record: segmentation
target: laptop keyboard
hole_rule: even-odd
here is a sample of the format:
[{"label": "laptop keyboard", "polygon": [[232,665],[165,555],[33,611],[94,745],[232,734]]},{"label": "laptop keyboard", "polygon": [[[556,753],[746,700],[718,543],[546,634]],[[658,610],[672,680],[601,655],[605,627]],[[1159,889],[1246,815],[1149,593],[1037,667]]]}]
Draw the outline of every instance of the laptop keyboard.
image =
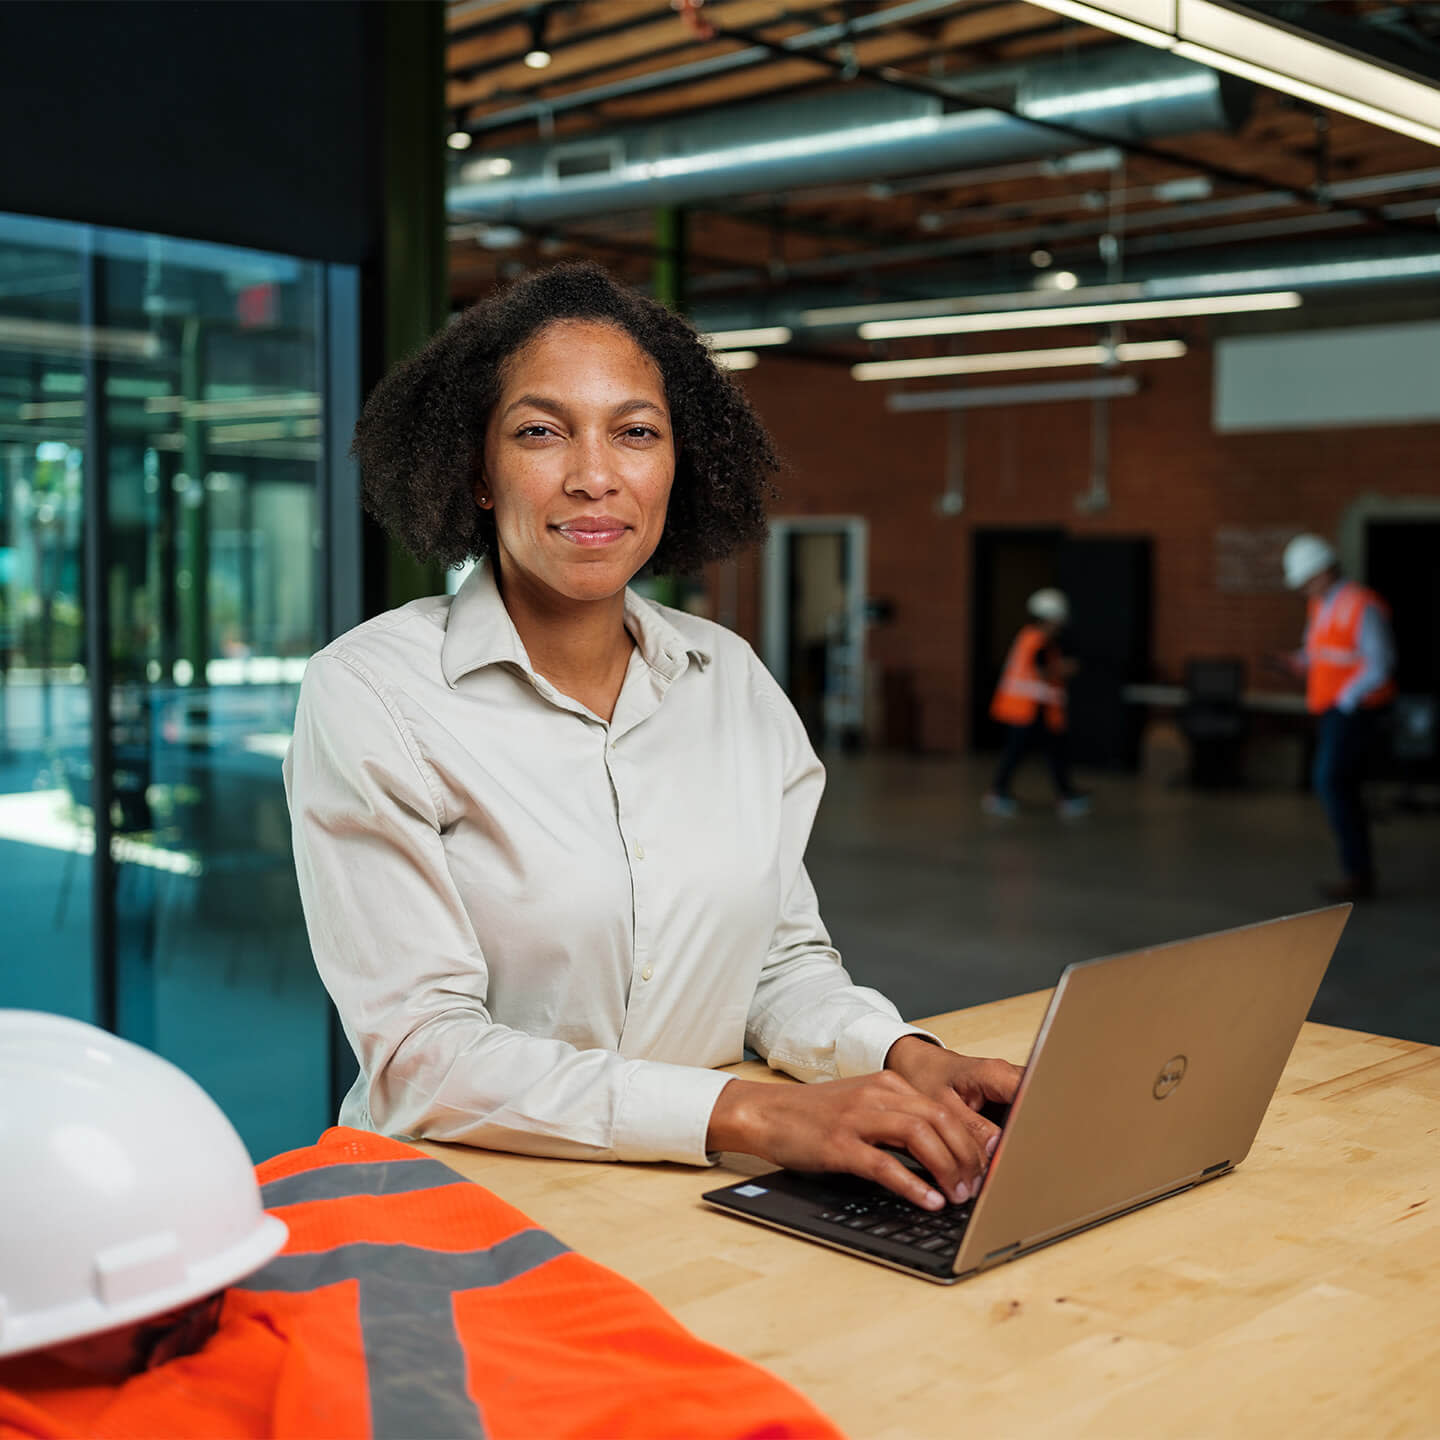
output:
[{"label": "laptop keyboard", "polygon": [[960,1239],[973,1211],[973,1200],[932,1212],[921,1208],[889,1192],[880,1192],[875,1195],[854,1199],[816,1212],[817,1219],[876,1237],[912,1250],[920,1261],[951,1261],[958,1250]]}]

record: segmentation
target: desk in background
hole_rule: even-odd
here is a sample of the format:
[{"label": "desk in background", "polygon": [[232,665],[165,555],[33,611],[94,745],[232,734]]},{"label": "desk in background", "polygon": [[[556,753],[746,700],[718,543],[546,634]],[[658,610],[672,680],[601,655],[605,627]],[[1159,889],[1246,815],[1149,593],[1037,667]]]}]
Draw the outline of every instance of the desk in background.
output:
[{"label": "desk in background", "polygon": [[[1257,712],[1303,716],[1308,713],[1304,694],[1279,691],[1245,691],[1240,698],[1241,708]],[[1181,708],[1186,702],[1189,693],[1184,686],[1159,684],[1138,683],[1124,685],[1121,698],[1130,703],[1147,705],[1161,708]]]},{"label": "desk in background", "polygon": [[[1321,1026],[1306,1024],[1251,1154],[1233,1175],[946,1289],[711,1211],[698,1197],[708,1188],[773,1166],[728,1153],[717,1170],[543,1160],[427,1143],[420,1147],[516,1205],[571,1245],[641,1284],[700,1336],[765,1365],[796,1385],[856,1440],[910,1440],[914,1437],[1192,1437],[1196,1436],[1435,1437],[1440,1424],[1440,1048]],[[1041,991],[923,1022],[957,1050],[1024,1060],[1049,996]],[[744,1078],[793,1083],[754,1063],[735,1068]]]}]

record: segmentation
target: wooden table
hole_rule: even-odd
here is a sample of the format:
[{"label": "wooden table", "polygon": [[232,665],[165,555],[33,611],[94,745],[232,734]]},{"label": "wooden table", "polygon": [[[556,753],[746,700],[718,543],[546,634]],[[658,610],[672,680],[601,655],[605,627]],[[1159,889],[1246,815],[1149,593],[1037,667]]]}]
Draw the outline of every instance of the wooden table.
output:
[{"label": "wooden table", "polygon": [[[1440,1048],[1307,1023],[1249,1158],[1232,1175],[948,1289],[711,1211],[698,1199],[703,1190],[769,1167],[749,1157],[726,1155],[719,1170],[542,1160],[441,1145],[421,1147],[505,1198],[577,1249],[639,1282],[700,1336],[765,1365],[798,1387],[856,1440],[941,1436],[1001,1440],[1016,1436],[1159,1437],[1175,1436],[1438,1437],[1440,1421]],[[923,1022],[957,1050],[1024,1060],[1048,996],[1042,991]],[[754,1063],[736,1069],[748,1079],[771,1075]]]}]

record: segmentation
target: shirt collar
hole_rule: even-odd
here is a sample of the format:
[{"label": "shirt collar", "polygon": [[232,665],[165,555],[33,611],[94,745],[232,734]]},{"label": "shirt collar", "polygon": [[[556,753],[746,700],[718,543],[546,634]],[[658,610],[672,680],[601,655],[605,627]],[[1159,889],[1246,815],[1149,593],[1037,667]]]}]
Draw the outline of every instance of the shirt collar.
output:
[{"label": "shirt collar", "polygon": [[[500,595],[490,563],[478,563],[456,593],[449,610],[441,654],[442,672],[452,689],[464,675],[492,664],[512,663],[534,677],[534,668]],[[660,608],[627,588],[624,598],[625,622],[647,666],[672,680],[685,670],[692,655],[702,668],[712,660],[710,649],[685,637],[667,618]]]}]

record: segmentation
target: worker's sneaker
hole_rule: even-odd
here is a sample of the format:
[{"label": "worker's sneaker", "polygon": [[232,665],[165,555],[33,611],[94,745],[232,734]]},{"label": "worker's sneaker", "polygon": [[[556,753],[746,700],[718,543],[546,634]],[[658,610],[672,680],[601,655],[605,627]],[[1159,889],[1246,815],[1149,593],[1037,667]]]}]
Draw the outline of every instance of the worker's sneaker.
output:
[{"label": "worker's sneaker", "polygon": [[1011,796],[989,792],[984,795],[982,802],[982,810],[985,814],[1006,818],[1015,818],[1019,812],[1018,802]]},{"label": "worker's sneaker", "polygon": [[1090,815],[1092,808],[1092,803],[1089,795],[1083,794],[1076,794],[1061,799],[1057,804],[1057,812],[1062,819],[1075,819]]}]

